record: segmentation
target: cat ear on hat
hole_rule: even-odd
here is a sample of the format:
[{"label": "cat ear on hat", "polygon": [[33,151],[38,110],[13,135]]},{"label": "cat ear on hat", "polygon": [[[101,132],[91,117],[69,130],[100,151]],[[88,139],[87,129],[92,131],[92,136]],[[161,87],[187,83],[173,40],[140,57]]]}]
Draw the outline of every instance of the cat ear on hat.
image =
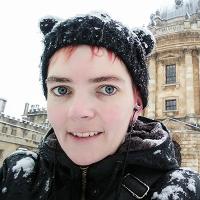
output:
[{"label": "cat ear on hat", "polygon": [[131,30],[138,36],[136,37],[138,37],[145,52],[145,56],[151,55],[150,54],[154,48],[155,46],[155,39],[153,35],[148,29],[144,28],[135,28]]},{"label": "cat ear on hat", "polygon": [[58,20],[52,17],[47,17],[49,18],[45,18],[41,19],[39,24],[41,32],[45,35],[50,32],[51,32],[51,31],[53,28],[58,22]]}]

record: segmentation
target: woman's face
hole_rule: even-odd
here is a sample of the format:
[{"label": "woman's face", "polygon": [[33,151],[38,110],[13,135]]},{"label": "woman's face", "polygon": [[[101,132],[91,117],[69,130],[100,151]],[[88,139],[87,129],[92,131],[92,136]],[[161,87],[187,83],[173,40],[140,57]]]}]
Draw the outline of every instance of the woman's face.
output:
[{"label": "woman's face", "polygon": [[99,161],[115,152],[125,137],[130,120],[133,113],[133,108],[137,98],[134,94],[131,79],[123,63],[112,54],[102,48],[94,53],[96,49],[92,50],[90,46],[82,45],[75,48],[71,52],[67,48],[59,50],[53,56],[49,65],[47,83],[48,93],[47,104],[48,118],[54,130],[58,140],[63,150],[73,162],[79,165],[88,165]]}]

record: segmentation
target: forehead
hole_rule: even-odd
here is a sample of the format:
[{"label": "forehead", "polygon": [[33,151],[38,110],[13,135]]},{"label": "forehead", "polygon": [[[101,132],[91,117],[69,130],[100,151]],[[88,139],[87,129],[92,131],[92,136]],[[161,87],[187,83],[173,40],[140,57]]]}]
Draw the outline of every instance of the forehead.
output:
[{"label": "forehead", "polygon": [[63,48],[57,51],[51,58],[48,71],[48,75],[66,75],[67,77],[71,77],[75,76],[81,78],[86,77],[91,78],[88,76],[109,75],[115,75],[120,76],[124,79],[130,80],[131,78],[127,69],[123,62],[113,53],[104,48],[93,47],[85,45],[79,45],[79,46]]},{"label": "forehead", "polygon": [[[50,64],[51,64],[55,63],[58,58],[58,57],[62,56],[66,60],[70,59],[71,56],[75,53],[77,49],[84,49],[85,53],[86,53],[87,50],[92,58],[99,57],[106,56],[107,58],[110,62],[115,62],[113,61],[117,60],[121,62],[122,62],[120,58],[116,56],[117,55],[113,52],[106,49],[102,47],[91,46],[85,45],[80,45],[76,46],[72,46],[66,47],[60,49],[52,56],[50,60]],[[82,50],[82,54],[84,57],[84,54]]]}]

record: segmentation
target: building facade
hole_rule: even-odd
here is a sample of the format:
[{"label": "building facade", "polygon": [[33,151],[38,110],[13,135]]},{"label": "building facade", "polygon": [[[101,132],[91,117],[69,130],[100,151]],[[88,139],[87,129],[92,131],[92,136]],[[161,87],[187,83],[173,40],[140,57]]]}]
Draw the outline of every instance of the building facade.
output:
[{"label": "building facade", "polygon": [[4,110],[6,105],[6,100],[4,99],[0,99],[0,111],[1,109],[0,116],[0,165],[1,165],[4,159],[13,152],[19,148],[25,148],[33,151],[37,149],[38,145],[47,131],[49,127],[49,125],[46,119],[46,111],[45,109],[41,109],[36,105],[31,106],[30,110],[28,104],[25,105],[25,108],[24,113],[21,119],[17,119],[4,114]]},{"label": "building facade", "polygon": [[149,28],[153,33],[156,39],[156,47],[153,53],[149,59],[150,75],[150,81],[149,90],[150,94],[149,99],[149,105],[144,113],[145,116],[167,122],[169,128],[174,138],[177,138],[182,148],[182,152],[183,166],[192,167],[196,170],[200,171],[200,99],[200,0],[175,0],[173,5],[170,5],[160,9],[151,15],[151,21]]}]

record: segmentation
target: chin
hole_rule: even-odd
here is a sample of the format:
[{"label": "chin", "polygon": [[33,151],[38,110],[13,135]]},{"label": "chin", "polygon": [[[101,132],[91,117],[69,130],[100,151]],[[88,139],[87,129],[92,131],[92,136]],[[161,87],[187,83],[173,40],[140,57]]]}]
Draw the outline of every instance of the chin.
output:
[{"label": "chin", "polygon": [[78,160],[80,159],[75,159],[74,161],[72,160],[74,163],[80,166],[88,166],[99,161],[100,160],[86,159],[83,160],[83,159]]},{"label": "chin", "polygon": [[80,166],[88,166],[99,161],[103,159],[104,158],[92,158],[94,159],[90,158],[85,158],[83,157],[79,159],[75,158],[76,159],[70,158],[75,164],[76,164]]}]

